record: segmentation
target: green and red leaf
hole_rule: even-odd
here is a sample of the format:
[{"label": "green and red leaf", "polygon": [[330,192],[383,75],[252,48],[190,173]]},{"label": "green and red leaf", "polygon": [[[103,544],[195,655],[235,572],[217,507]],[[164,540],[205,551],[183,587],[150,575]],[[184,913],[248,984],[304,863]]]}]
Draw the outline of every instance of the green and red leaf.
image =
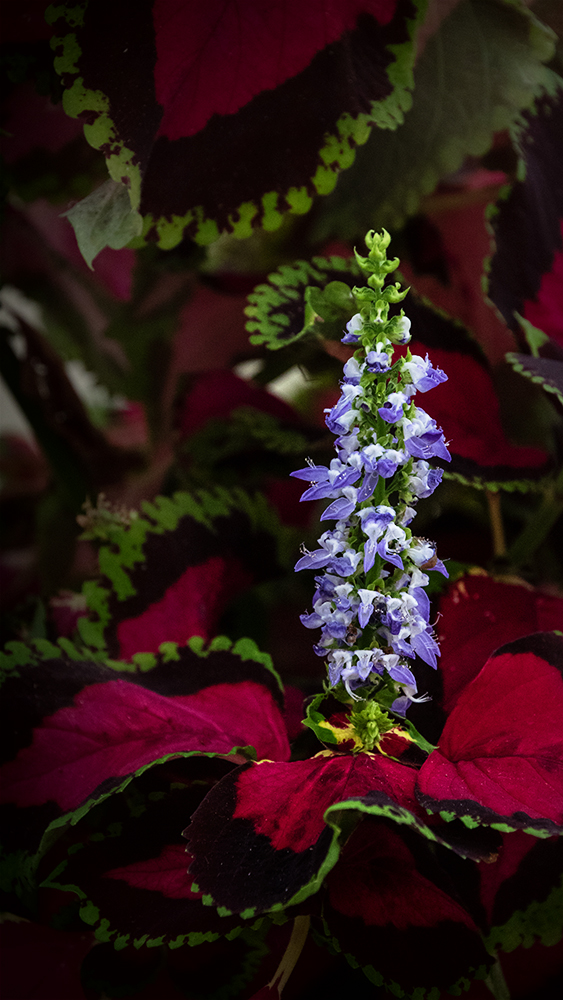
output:
[{"label": "green and red leaf", "polygon": [[99,555],[101,579],[86,583],[84,590],[92,615],[80,620],[78,627],[83,640],[92,648],[106,650],[110,656],[128,661],[136,652],[157,652],[162,642],[186,643],[191,636],[198,635],[207,641],[214,633],[220,615],[230,600],[251,584],[262,581],[278,574],[285,563],[288,532],[280,523],[276,513],[260,495],[252,497],[241,489],[217,489],[193,493],[176,493],[172,498],[157,497],[153,503],[143,502],[143,514],[120,522],[119,514],[108,524],[105,508],[98,508],[85,515],[86,537],[103,541]]},{"label": "green and red leaf", "polygon": [[463,831],[433,819],[429,825],[413,794],[417,771],[380,754],[335,754],[325,750],[311,759],[281,764],[269,761],[245,764],[222,779],[205,797],[184,833],[193,859],[190,871],[197,889],[205,893],[204,901],[221,907],[220,912],[239,912],[245,917],[299,903],[318,891],[326,874],[336,865],[341,844],[364,815],[387,819],[397,826],[410,828],[427,841],[443,844],[462,857],[487,858],[495,853],[497,835],[482,837],[480,831]]},{"label": "green and red leaf", "polygon": [[478,927],[463,901],[456,884],[455,875],[443,863],[445,848],[430,846],[412,831],[400,829],[385,821],[368,819],[360,824],[344,847],[339,861],[327,877],[323,915],[327,937],[354,965],[359,964],[374,985],[404,990],[407,996],[425,996],[425,989],[447,989],[463,978],[483,977],[492,960],[487,953]]},{"label": "green and red leaf", "polygon": [[202,905],[201,894],[191,891],[192,878],[187,874],[190,861],[181,832],[188,818],[214,780],[220,775],[203,766],[186,773],[180,762],[173,784],[166,780],[166,768],[157,768],[132,787],[132,797],[126,793],[113,800],[110,812],[102,829],[89,836],[85,830],[83,842],[72,845],[65,862],[45,881],[47,886],[75,892],[81,900],[80,916],[93,928],[99,941],[112,941],[120,949],[129,944],[154,946],[164,942],[174,949],[185,943],[192,945],[234,933],[240,926],[240,918],[219,917],[214,909]]},{"label": "green and red leaf", "polygon": [[415,772],[396,762],[377,755],[335,755],[324,751],[311,759],[284,764],[266,761],[245,765],[228,775],[206,796],[185,832],[189,851],[194,857],[190,870],[196,884],[215,904],[233,912],[254,913],[280,909],[317,891],[326,873],[337,860],[341,820],[337,816],[325,823],[325,813],[328,808],[353,796],[373,795],[379,798],[383,807],[398,808],[398,802],[417,807],[412,794]]},{"label": "green and red leaf", "polygon": [[234,648],[228,640],[217,641],[205,652],[195,643],[192,648],[165,644],[159,657],[151,654],[136,667],[95,662],[63,640],[66,653],[54,646],[42,657],[28,650],[26,659],[15,650],[4,658],[7,675],[3,685],[4,735],[1,800],[10,816],[18,806],[21,815],[14,829],[15,846],[19,846],[18,837],[25,834],[27,847],[33,851],[48,824],[65,817],[76,823],[95,803],[126,787],[133,777],[166,758],[199,755],[231,757],[241,750],[248,754],[253,739],[259,757],[272,755],[284,760],[290,752],[279,704],[281,693],[278,678],[250,640],[241,640]]},{"label": "green and red leaf", "polygon": [[277,229],[286,210],[299,214],[309,211],[313,196],[333,189],[339,171],[353,163],[355,146],[366,141],[372,124],[395,128],[409,104],[414,56],[412,36],[423,5],[417,0],[352,0],[302,5],[292,0],[272,4],[247,0],[235,8],[215,1],[203,6],[184,1],[171,6],[164,0],[126,0],[117,6],[104,0],[91,0],[85,9],[50,7],[50,18],[56,27],[57,69],[63,77],[65,110],[74,117],[83,117],[87,139],[106,154],[111,177],[128,185],[132,206],[145,216],[144,233],[167,249],[187,235],[201,243],[211,243],[223,229],[245,237],[254,225]]},{"label": "green and red leaf", "polygon": [[538,940],[547,946],[557,944],[563,933],[563,841],[561,837],[551,837],[545,840],[532,837],[522,831],[504,834],[498,857],[493,863],[479,867],[480,885],[480,896],[485,909],[490,929],[487,940],[489,947],[510,952],[520,945],[528,948]]},{"label": "green and red leaf", "polygon": [[417,777],[416,797],[425,808],[446,818],[460,817],[469,826],[482,823],[503,830],[523,829],[540,837],[563,833],[563,639],[552,633],[537,633],[502,647],[492,655],[477,676],[463,691],[445,725],[438,747],[423,765]]}]

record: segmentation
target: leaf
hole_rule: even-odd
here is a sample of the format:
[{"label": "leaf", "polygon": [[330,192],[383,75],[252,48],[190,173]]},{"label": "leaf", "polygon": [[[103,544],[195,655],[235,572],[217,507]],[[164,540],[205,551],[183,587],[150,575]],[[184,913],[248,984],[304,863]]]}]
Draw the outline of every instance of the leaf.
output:
[{"label": "leaf", "polygon": [[441,652],[439,670],[443,685],[442,704],[447,713],[451,712],[466,686],[475,678],[490,655],[502,645],[533,633],[555,629],[563,623],[563,598],[535,590],[523,581],[493,579],[480,569],[457,580],[440,599],[437,629]]},{"label": "leaf", "polygon": [[185,834],[190,852],[194,857],[190,870],[196,884],[218,906],[247,916],[291,905],[317,891],[324,877],[336,861],[339,853],[338,838],[343,826],[338,813],[325,824],[324,814],[328,807],[355,794],[380,793],[382,802],[394,809],[398,800],[413,801],[408,789],[413,787],[414,772],[391,760],[366,754],[338,756],[323,752],[309,760],[295,761],[287,764],[264,761],[248,767],[244,765],[225,777],[208,794],[194,814]]},{"label": "leaf", "polygon": [[[315,288],[318,303],[318,289],[325,289],[330,282],[347,283],[351,288],[356,284],[361,272],[354,258],[333,257],[329,258],[314,257],[311,262],[298,261],[291,265],[284,265],[268,276],[268,283],[257,286],[249,296],[245,313],[250,319],[246,324],[251,343],[267,345],[270,350],[275,350],[294,342],[308,333],[314,333],[323,338],[328,335],[313,308],[307,309],[306,293]],[[355,308],[353,300],[350,296],[348,311],[341,307],[336,314],[336,334],[340,340],[346,322],[351,318]],[[333,323],[329,329],[333,333]]]},{"label": "leaf", "polygon": [[3,657],[3,725],[4,735],[1,800],[13,826],[12,839],[34,850],[46,826],[62,817],[75,823],[97,802],[126,787],[134,776],[168,757],[193,755],[230,756],[254,739],[259,756],[287,757],[289,751],[283,718],[277,703],[282,696],[278,678],[256,650],[257,661],[253,659],[254,644],[243,639],[233,647],[223,636],[206,651],[166,643],[160,655],[141,656],[136,666],[114,663],[104,665],[63,639],[59,647],[45,641],[36,641],[33,648],[11,643]]},{"label": "leaf", "polygon": [[459,816],[470,826],[482,823],[503,830],[522,829],[541,838],[563,831],[563,639],[552,633],[537,633],[502,647],[491,656],[478,675],[463,691],[445,725],[439,744],[418,773],[416,795],[424,807],[443,816]]},{"label": "leaf", "polygon": [[332,190],[338,171],[352,164],[355,145],[365,142],[373,124],[393,129],[409,105],[414,54],[412,36],[424,6],[417,0],[356,0],[304,6],[293,0],[273,4],[248,0],[233,7],[214,0],[203,6],[184,1],[171,8],[165,0],[125,0],[117,6],[104,0],[91,0],[86,9],[50,7],[48,18],[57,31],[55,67],[63,77],[65,110],[73,117],[84,117],[87,140],[106,154],[110,176],[128,185],[132,204],[145,217],[144,232],[166,249],[176,245],[185,235],[205,244],[213,241],[223,229],[244,237],[258,224],[269,230],[279,227],[285,211],[301,214],[309,210],[314,195]]},{"label": "leaf", "polygon": [[81,917],[95,932],[98,941],[111,941],[121,949],[127,945],[154,947],[162,942],[174,949],[185,943],[191,946],[232,934],[241,927],[239,918],[219,917],[216,911],[202,905],[201,894],[191,891],[191,878],[188,874],[190,859],[180,832],[216,775],[201,765],[189,778],[179,767],[172,787],[161,767],[134,784],[132,796],[122,795],[114,800],[105,824],[91,836],[72,846],[64,863],[46,881],[47,886],[74,892],[81,900]]},{"label": "leaf", "polygon": [[85,583],[84,590],[92,616],[79,620],[78,627],[82,639],[92,648],[106,649],[110,655],[129,660],[137,652],[156,652],[163,642],[186,642],[193,634],[209,640],[228,600],[252,583],[276,576],[287,561],[289,532],[281,526],[274,511],[260,495],[252,497],[240,489],[218,489],[174,494],[173,498],[157,497],[153,503],[143,502],[143,516],[121,520],[118,512],[110,528],[102,506],[88,512],[82,524],[91,526],[87,537],[102,539],[99,556],[101,579]]},{"label": "leaf", "polygon": [[142,218],[138,212],[131,208],[128,191],[125,186],[110,179],[63,214],[72,224],[80,250],[88,266],[92,269],[92,261],[102,249],[107,246],[117,250],[123,248],[135,237],[140,235],[142,230]]},{"label": "leaf", "polygon": [[479,867],[480,881],[480,893],[491,929],[486,940],[490,949],[512,951],[519,946],[530,947],[539,939],[546,947],[556,944],[563,935],[563,840],[559,837],[538,840],[521,831],[503,835],[502,849],[495,863]]},{"label": "leaf", "polygon": [[546,357],[534,357],[523,354],[513,353],[506,354],[507,360],[516,371],[536,384],[542,385],[546,392],[553,394],[563,405],[563,360],[558,360]]},{"label": "leaf", "polygon": [[359,964],[372,983],[379,987],[386,985],[394,994],[420,998],[427,995],[426,989],[444,990],[461,984],[458,980],[483,976],[492,960],[486,951],[479,930],[460,897],[455,878],[444,863],[443,848],[430,846],[409,830],[399,829],[384,821],[366,820],[353,832],[336,865],[327,877],[323,916],[329,940],[340,949],[355,968]]},{"label": "leaf", "polygon": [[537,487],[537,483],[550,469],[550,461],[546,453],[538,448],[516,445],[509,441],[502,426],[499,401],[493,381],[491,367],[474,340],[462,325],[411,292],[405,304],[406,311],[412,322],[413,339],[409,345],[412,354],[424,355],[427,349],[433,364],[446,372],[448,380],[424,395],[424,408],[443,430],[453,458],[444,471],[445,476],[482,488],[526,491]]},{"label": "leaf", "polygon": [[363,148],[359,148],[353,168],[339,179],[338,187],[320,207],[321,212],[314,234],[320,241],[332,237],[357,239],[364,231],[367,221],[377,227],[400,228],[407,217],[416,213],[423,196],[432,192],[440,179],[458,169],[468,155],[481,156],[492,146],[494,133],[511,125],[520,111],[531,104],[544,78],[543,62],[553,54],[553,35],[521,6],[487,0],[463,0],[441,23],[437,31],[428,41],[415,69],[415,83],[412,106],[395,132],[374,131]]},{"label": "leaf", "polygon": [[561,282],[563,263],[563,187],[560,181],[560,167],[563,153],[563,81],[555,73],[546,71],[543,89],[532,109],[523,113],[513,131],[513,137],[520,155],[518,179],[492,212],[491,219],[494,242],[494,251],[488,270],[488,296],[500,311],[508,326],[519,333],[519,315],[563,346]]},{"label": "leaf", "polygon": [[199,890],[205,892],[204,901],[219,906],[221,912],[240,912],[245,918],[261,912],[274,911],[298,903],[319,890],[321,883],[338,859],[340,846],[363,815],[382,816],[403,827],[411,828],[427,840],[445,844],[463,857],[490,856],[492,840],[477,840],[447,829],[446,824],[430,827],[412,795],[417,771],[382,755],[365,753],[340,755],[324,750],[311,759],[281,763],[266,761],[246,764],[225,776],[205,797],[184,833],[194,859],[189,869]]}]

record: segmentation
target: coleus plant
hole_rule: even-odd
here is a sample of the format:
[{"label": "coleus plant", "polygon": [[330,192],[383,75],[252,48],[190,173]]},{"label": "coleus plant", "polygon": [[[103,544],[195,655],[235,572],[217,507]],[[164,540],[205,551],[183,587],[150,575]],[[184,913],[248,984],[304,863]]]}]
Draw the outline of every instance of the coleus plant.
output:
[{"label": "coleus plant", "polygon": [[[88,141],[104,152],[112,180],[92,199],[73,209],[71,219],[90,252],[92,215],[100,219],[100,197],[109,205],[107,230],[112,246],[123,246],[135,235],[157,239],[161,247],[172,248],[186,235],[205,245],[214,241],[223,230],[247,237],[256,224],[272,231],[281,225],[284,213],[304,214],[310,210],[314,196],[334,189],[339,171],[353,163],[356,145],[365,143],[372,127],[395,128],[409,107],[415,51],[414,34],[426,7],[422,0],[350,0],[320,4],[266,3],[246,0],[235,9],[213,2],[203,10],[188,1],[171,6],[164,0],[127,0],[117,9],[105,0],[90,0],[74,7],[50,6],[47,16],[55,31],[56,68],[63,78],[66,113],[85,119]],[[104,38],[105,59],[100,60],[99,39]]]},{"label": "coleus plant", "polygon": [[[460,990],[476,977],[486,977],[500,997],[498,953],[539,938],[550,944],[560,938],[561,834],[563,830],[563,638],[554,631],[561,619],[562,600],[540,598],[522,586],[532,634],[511,618],[500,649],[486,644],[461,664],[455,648],[482,592],[486,616],[495,590],[505,608],[509,586],[480,575],[457,581],[442,601],[439,630],[447,660],[439,671],[426,590],[430,569],[444,570],[431,542],[411,536],[417,498],[436,488],[441,475],[428,464],[435,455],[448,456],[441,429],[411,399],[446,379],[428,360],[408,352],[393,361],[394,344],[409,340],[409,322],[402,311],[388,314],[405,293],[385,279],[398,263],[386,260],[387,235],[369,233],[367,257],[357,257],[368,284],[352,288],[352,314],[344,338],[355,353],[345,364],[341,398],[326,414],[339,453],[330,466],[310,465],[296,474],[310,482],[308,497],[330,499],[324,518],[337,521],[315,552],[304,552],[296,567],[321,570],[313,612],[303,623],[323,629],[317,651],[328,661],[328,683],[306,709],[308,735],[291,753],[281,709],[283,689],[269,658],[252,641],[213,636],[218,613],[217,581],[241,572],[248,581],[268,575],[277,550],[275,518],[240,492],[164,498],[132,518],[103,504],[86,515],[86,532],[100,547],[101,578],[84,589],[92,612],[80,624],[81,645],[66,639],[10,643],[2,660],[4,731],[1,804],[7,830],[4,870],[14,909],[33,914],[48,888],[78,897],[78,918],[125,957],[131,948],[150,964],[153,947],[200,946],[225,938],[240,942],[240,968],[230,987],[240,993],[254,968],[246,952],[258,953],[277,923],[294,920],[294,934],[272,988],[279,993],[310,925],[319,943],[342,953],[372,981],[402,995],[433,1000],[444,989]],[[418,687],[425,665],[441,680],[430,703]],[[188,586],[190,615],[179,621]],[[412,701],[418,725],[403,716]]]}]

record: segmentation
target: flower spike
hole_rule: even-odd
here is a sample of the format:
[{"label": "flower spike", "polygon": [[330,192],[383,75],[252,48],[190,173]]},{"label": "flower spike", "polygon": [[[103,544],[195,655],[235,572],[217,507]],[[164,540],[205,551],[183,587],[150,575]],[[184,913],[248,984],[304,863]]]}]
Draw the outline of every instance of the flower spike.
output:
[{"label": "flower spike", "polygon": [[435,669],[439,650],[429,623],[430,605],[424,587],[430,582],[426,571],[433,569],[448,575],[431,541],[413,536],[410,526],[418,498],[430,496],[441,480],[442,472],[428,464],[434,457],[451,460],[443,434],[426,412],[412,401],[418,390],[425,393],[448,378],[445,374],[428,360],[408,352],[393,363],[394,345],[407,345],[410,340],[410,321],[402,310],[389,317],[390,305],[400,303],[408,293],[397,284],[384,285],[388,275],[399,267],[398,259],[387,260],[389,233],[367,233],[368,257],[355,256],[367,279],[367,286],[352,289],[358,311],[347,324],[342,343],[355,346],[355,353],[344,365],[340,399],[326,414],[326,424],[335,436],[336,457],[329,468],[311,464],[291,474],[309,483],[301,499],[331,499],[319,520],[336,522],[335,527],[324,532],[319,539],[320,549],[302,554],[294,569],[320,569],[312,613],[300,616],[306,628],[322,628],[315,652],[326,658],[330,687],[342,686],[353,701],[378,701],[402,716],[412,701],[421,700],[411,666],[416,655]]}]

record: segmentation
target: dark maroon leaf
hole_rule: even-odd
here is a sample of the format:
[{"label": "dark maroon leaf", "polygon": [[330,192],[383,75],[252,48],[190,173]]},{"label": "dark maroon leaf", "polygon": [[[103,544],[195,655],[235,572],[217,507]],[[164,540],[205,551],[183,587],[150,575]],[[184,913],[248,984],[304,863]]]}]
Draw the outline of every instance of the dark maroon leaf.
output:
[{"label": "dark maroon leaf", "polygon": [[109,817],[101,831],[72,847],[64,866],[47,884],[76,892],[82,900],[81,917],[96,930],[97,940],[118,942],[118,946],[165,943],[174,948],[186,943],[193,945],[230,933],[241,924],[239,918],[219,917],[215,910],[201,904],[201,895],[191,890],[192,879],[188,872],[190,860],[181,831],[211,782],[206,767],[193,771],[194,779],[187,781],[180,772],[174,786],[167,785],[162,775],[155,773],[140,791],[114,799]]},{"label": "dark maroon leaf", "polygon": [[563,155],[563,83],[554,73],[546,78],[546,87],[532,110],[524,112],[515,137],[519,148],[524,177],[515,183],[505,200],[501,202],[492,220],[496,248],[490,264],[488,294],[512,330],[519,332],[517,313],[548,334],[563,346],[561,281],[560,276],[563,257],[563,181],[561,175],[561,163]]},{"label": "dark maroon leaf", "polygon": [[[533,382],[542,386],[546,391],[555,395],[562,404],[563,402],[563,359],[547,357],[535,357],[523,354],[509,353],[507,359],[515,370]],[[563,302],[562,302],[560,315],[563,315]],[[560,339],[563,345],[563,332]]]},{"label": "dark maroon leaf", "polygon": [[481,887],[480,894],[491,930],[488,938],[493,947],[509,952],[521,944],[528,947],[538,939],[548,946],[559,942],[563,929],[563,917],[560,904],[563,887],[563,840],[559,836],[540,840],[521,831],[505,834],[497,861],[479,867]]},{"label": "dark maroon leaf", "polygon": [[537,633],[500,648],[490,658],[475,679],[463,691],[447,721],[438,746],[423,765],[417,777],[417,798],[428,809],[448,817],[458,816],[470,823],[484,823],[505,829],[524,829],[542,836],[561,832],[563,824],[563,639],[552,633]]},{"label": "dark maroon leaf", "polygon": [[353,962],[361,965],[371,981],[378,985],[397,983],[409,994],[418,987],[445,989],[452,986],[462,977],[472,978],[479,972],[482,976],[492,960],[486,951],[478,927],[459,896],[455,882],[440,863],[445,848],[433,848],[411,831],[400,829],[385,821],[366,820],[359,825],[343,849],[340,859],[327,878],[327,898],[322,911],[330,937]]},{"label": "dark maroon leaf", "polygon": [[87,660],[67,644],[72,653],[56,655],[56,647],[43,658],[28,651],[27,661],[20,656],[17,670],[7,676],[3,686],[3,726],[4,738],[1,800],[12,813],[14,805],[22,810],[14,837],[23,829],[35,844],[49,822],[72,810],[74,823],[98,800],[127,785],[134,774],[142,772],[164,758],[196,754],[228,756],[254,742],[259,757],[287,758],[289,751],[284,721],[277,703],[281,691],[274,673],[251,657],[255,645],[244,639],[232,649],[225,640],[203,653],[169,644],[159,657],[151,656],[143,662],[144,670],[115,665],[118,669]]},{"label": "dark maroon leaf", "polygon": [[519,584],[494,579],[480,571],[466,576],[454,583],[440,600],[437,628],[441,652],[439,670],[443,687],[442,704],[447,713],[451,712],[464,688],[475,678],[490,655],[503,644],[533,633],[557,628],[563,620],[563,598],[537,591],[523,582]]},{"label": "dark maroon leaf", "polygon": [[[432,347],[428,352],[434,366],[440,367],[448,374],[448,381],[436,386],[431,392],[426,394],[423,402],[424,408],[443,430],[451,449],[452,460],[447,467],[447,473],[468,482],[489,486],[525,488],[527,480],[536,480],[546,473],[549,463],[548,457],[542,449],[515,445],[507,439],[501,423],[499,402],[488,366],[461,352]],[[413,340],[409,346],[413,354],[426,355],[425,345]]]},{"label": "dark maroon leaf", "polygon": [[64,99],[67,112],[88,122],[88,139],[107,155],[112,176],[129,185],[132,202],[146,217],[146,229],[164,248],[177,244],[184,234],[208,244],[224,229],[245,236],[255,224],[277,229],[284,211],[307,212],[315,195],[333,189],[338,171],[352,164],[355,144],[365,142],[373,122],[392,128],[401,120],[412,78],[413,49],[411,35],[420,6],[417,0],[359,0],[301,5],[295,0],[273,3],[248,0],[233,7],[214,0],[204,6],[182,1],[172,7],[164,0],[126,0],[117,6],[105,0],[90,0],[83,17],[60,19],[60,7],[52,10],[56,33],[68,40],[61,44],[57,66],[68,89]]}]

